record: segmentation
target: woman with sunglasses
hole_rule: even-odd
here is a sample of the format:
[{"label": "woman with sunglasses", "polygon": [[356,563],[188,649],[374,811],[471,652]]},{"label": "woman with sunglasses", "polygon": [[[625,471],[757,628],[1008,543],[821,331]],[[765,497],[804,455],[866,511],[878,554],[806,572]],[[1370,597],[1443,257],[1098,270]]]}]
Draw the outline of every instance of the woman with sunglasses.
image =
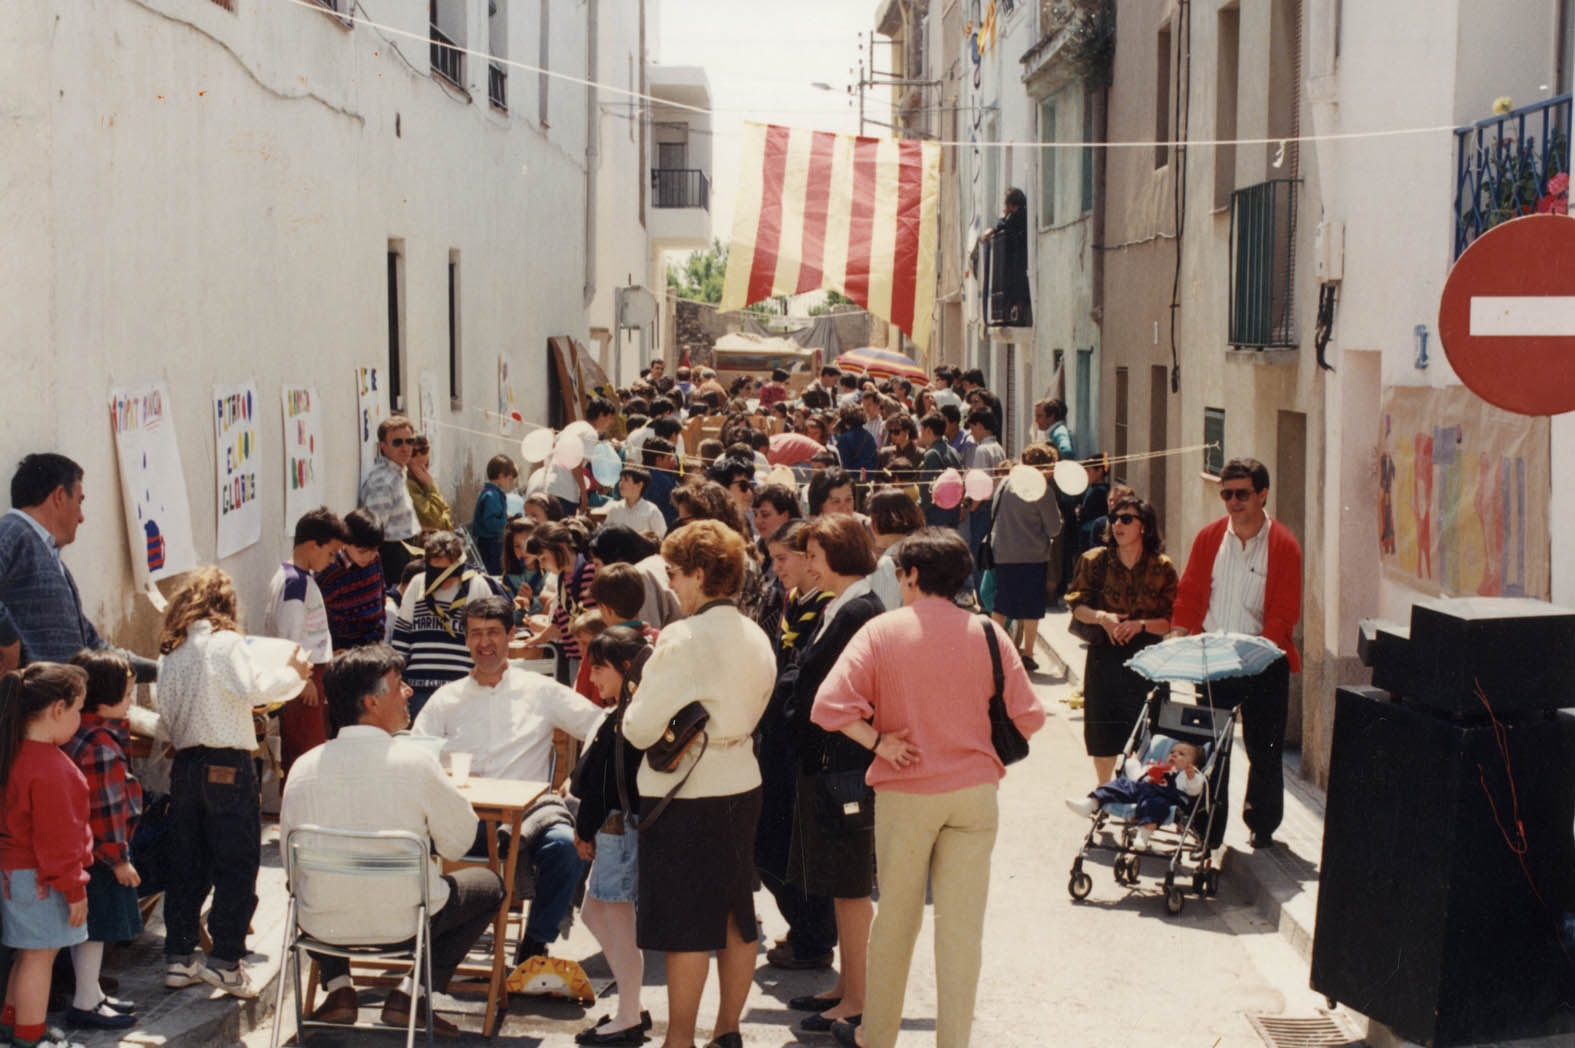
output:
[{"label": "woman with sunglasses", "polygon": [[1148,503],[1132,494],[1117,498],[1110,507],[1107,543],[1081,555],[1066,600],[1076,621],[1094,629],[1080,633],[1089,641],[1084,676],[1084,730],[1086,751],[1092,759],[1100,785],[1114,777],[1116,765],[1152,684],[1123,664],[1141,648],[1160,640],[1170,628],[1170,617],[1178,588],[1178,573],[1172,560],[1164,554],[1155,511]]}]

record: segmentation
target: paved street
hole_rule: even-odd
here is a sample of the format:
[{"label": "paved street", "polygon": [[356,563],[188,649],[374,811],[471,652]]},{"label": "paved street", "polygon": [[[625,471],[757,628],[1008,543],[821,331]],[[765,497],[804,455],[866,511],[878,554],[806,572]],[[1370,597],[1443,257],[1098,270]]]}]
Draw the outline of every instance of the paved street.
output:
[{"label": "paved street", "polygon": [[[1091,788],[1091,768],[1082,750],[1080,715],[1060,700],[1068,687],[1040,675],[1041,690],[1051,714],[1027,761],[1013,768],[1002,787],[1001,833],[994,854],[984,962],[973,1043],[986,1047],[1160,1045],[1255,1048],[1263,1044],[1244,1016],[1252,1012],[1312,1018],[1323,1000],[1307,988],[1306,966],[1266,921],[1224,889],[1211,901],[1189,896],[1182,916],[1170,918],[1152,881],[1136,892],[1116,886],[1106,866],[1093,867],[1094,889],[1086,903],[1072,903],[1066,891],[1067,871],[1086,824],[1066,811],[1061,801]],[[826,1035],[797,1035],[785,999],[826,986],[826,973],[780,973],[762,960],[745,1016],[745,1044],[763,1046],[834,1043]],[[518,998],[497,1044],[569,1046],[575,1033],[606,1008]],[[932,940],[927,926],[920,939],[910,981],[902,1046],[933,1045],[934,1004]],[[579,924],[570,940],[554,951],[582,959],[600,986],[607,978],[592,936]],[[647,972],[646,1004],[661,1031],[665,1009],[659,958],[653,957]],[[395,1035],[358,1034],[312,1037],[324,1046],[395,1041]],[[757,904],[769,938],[784,930],[768,896],[762,893]],[[715,1007],[714,972],[702,1013],[701,1045]],[[248,1045],[267,1044],[265,1029],[248,1038]],[[480,1046],[487,1041],[467,1036],[459,1043]]]}]

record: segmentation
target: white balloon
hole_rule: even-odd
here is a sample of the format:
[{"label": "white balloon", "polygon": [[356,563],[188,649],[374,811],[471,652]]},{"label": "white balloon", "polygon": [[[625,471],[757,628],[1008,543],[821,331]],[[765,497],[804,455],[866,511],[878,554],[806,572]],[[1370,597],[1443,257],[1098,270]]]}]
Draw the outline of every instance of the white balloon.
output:
[{"label": "white balloon", "polygon": [[1020,498],[1029,502],[1037,502],[1048,491],[1048,482],[1042,472],[1036,467],[1025,464],[1019,464],[1011,469],[1007,478],[1010,483],[1012,492]]},{"label": "white balloon", "polygon": [[797,478],[790,467],[783,465],[777,465],[766,474],[766,483],[780,484],[793,488],[797,488]]},{"label": "white balloon", "polygon": [[1053,478],[1058,490],[1069,496],[1075,496],[1083,493],[1088,487],[1088,472],[1081,463],[1074,460],[1060,460],[1054,467]]},{"label": "white balloon", "polygon": [[559,437],[553,452],[553,461],[559,466],[566,469],[575,467],[581,464],[585,457],[584,445],[578,437],[566,431]]},{"label": "white balloon", "polygon": [[584,448],[594,447],[599,441],[600,437],[595,428],[590,422],[582,419],[571,422],[564,429],[564,434],[572,434],[579,440]]},{"label": "white balloon", "polygon": [[545,462],[552,452],[556,435],[552,429],[545,427],[541,427],[533,430],[524,437],[521,443],[521,455],[528,462]]}]

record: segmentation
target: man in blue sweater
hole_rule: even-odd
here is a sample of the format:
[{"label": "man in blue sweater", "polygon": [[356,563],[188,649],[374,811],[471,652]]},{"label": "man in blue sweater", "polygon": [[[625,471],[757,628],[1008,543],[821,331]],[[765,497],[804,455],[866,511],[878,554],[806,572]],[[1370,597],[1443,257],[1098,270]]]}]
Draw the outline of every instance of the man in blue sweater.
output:
[{"label": "man in blue sweater", "polygon": [[[11,480],[11,509],[0,516],[0,671],[37,661],[67,662],[78,650],[109,647],[82,611],[79,592],[70,572],[61,560],[61,550],[72,542],[84,518],[82,507],[85,498],[82,467],[64,455],[37,452],[23,458]],[[128,653],[139,682],[152,681],[157,673],[155,662]]]}]

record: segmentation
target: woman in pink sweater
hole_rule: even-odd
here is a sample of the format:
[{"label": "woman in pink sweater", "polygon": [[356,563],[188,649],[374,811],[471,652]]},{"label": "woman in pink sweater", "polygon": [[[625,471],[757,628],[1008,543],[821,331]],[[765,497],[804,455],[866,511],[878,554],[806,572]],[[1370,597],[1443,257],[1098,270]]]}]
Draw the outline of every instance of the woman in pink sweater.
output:
[{"label": "woman in pink sweater", "polygon": [[1007,711],[1025,738],[1039,729],[1046,716],[1014,646],[1001,627],[954,604],[952,599],[972,575],[972,562],[963,540],[954,531],[928,527],[902,540],[895,554],[904,607],[873,619],[855,635],[817,692],[811,716],[816,726],[841,733],[875,753],[866,781],[877,791],[875,837],[880,902],[870,936],[865,1007],[860,1028],[838,1023],[832,1031],[841,1043],[886,1048],[896,1043],[913,944],[922,919],[927,880],[934,894],[938,993],[937,1048],[959,1048],[968,1044],[981,954],[983,914],[997,824],[997,785],[1005,770],[993,749],[988,712],[993,670],[984,631],[993,629],[1002,658]]}]

